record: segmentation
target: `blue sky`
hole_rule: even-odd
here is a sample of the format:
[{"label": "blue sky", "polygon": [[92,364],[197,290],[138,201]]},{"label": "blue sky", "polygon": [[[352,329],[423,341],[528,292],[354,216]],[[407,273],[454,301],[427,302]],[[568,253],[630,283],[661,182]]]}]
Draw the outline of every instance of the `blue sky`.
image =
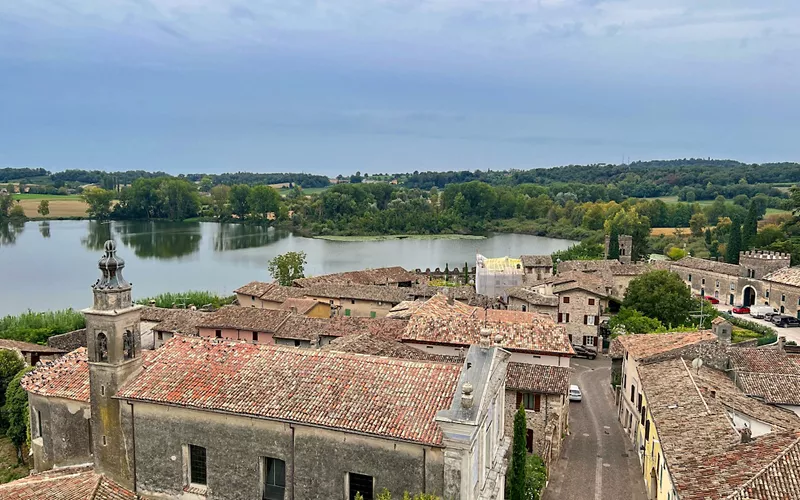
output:
[{"label": "blue sky", "polygon": [[325,173],[540,167],[564,164],[679,157],[723,157],[755,162],[797,160],[800,149],[800,4],[795,0],[618,0],[340,0],[335,2],[300,0],[28,0],[0,3],[0,166],[41,166],[51,170],[77,168],[118,170],[138,168],[171,172],[290,171]]}]

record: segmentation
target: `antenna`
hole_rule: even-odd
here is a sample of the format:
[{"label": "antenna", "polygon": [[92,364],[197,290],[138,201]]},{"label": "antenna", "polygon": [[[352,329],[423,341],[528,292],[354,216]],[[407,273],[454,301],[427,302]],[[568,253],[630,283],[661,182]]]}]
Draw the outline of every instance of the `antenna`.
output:
[{"label": "antenna", "polygon": [[699,373],[699,369],[703,366],[703,362],[702,358],[697,357],[699,358],[695,358],[692,362],[692,366],[695,370],[698,375]]}]

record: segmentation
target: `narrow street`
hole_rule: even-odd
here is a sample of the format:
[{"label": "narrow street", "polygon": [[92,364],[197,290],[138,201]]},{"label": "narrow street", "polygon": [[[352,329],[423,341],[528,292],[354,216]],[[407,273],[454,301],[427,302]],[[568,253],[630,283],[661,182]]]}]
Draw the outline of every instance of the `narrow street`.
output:
[{"label": "narrow street", "polygon": [[612,394],[609,388],[610,372],[610,360],[604,355],[592,361],[574,358],[571,366],[575,369],[570,382],[579,386],[583,393],[583,402],[570,404],[569,435],[565,440],[560,459],[553,465],[549,484],[543,496],[544,500],[643,500],[647,499],[639,463],[632,446],[623,438],[622,429],[617,419]]}]

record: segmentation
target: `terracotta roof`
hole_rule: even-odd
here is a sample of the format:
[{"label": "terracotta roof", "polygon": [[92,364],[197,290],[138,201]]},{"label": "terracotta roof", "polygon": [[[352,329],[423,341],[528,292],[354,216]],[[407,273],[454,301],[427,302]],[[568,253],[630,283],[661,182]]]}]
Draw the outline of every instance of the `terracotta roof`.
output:
[{"label": "terracotta roof", "polygon": [[613,276],[636,276],[654,269],[648,264],[640,263],[624,264],[616,260],[572,260],[562,262],[558,264],[559,273],[573,271],[582,271],[588,273],[608,273]]},{"label": "terracotta roof", "polygon": [[528,302],[529,304],[554,307],[558,307],[558,297],[554,295],[547,295],[539,293],[524,287],[516,287],[505,290],[508,297],[513,297]]},{"label": "terracotta roof", "polygon": [[[617,336],[612,342],[609,353],[613,357],[624,356],[625,351],[636,360],[644,359],[698,343],[716,341],[717,337],[711,331],[703,330],[702,331],[669,333],[633,334]],[[620,345],[615,348],[614,343],[618,343]]]},{"label": "terracotta roof", "polygon": [[568,391],[571,370],[569,368],[545,365],[509,362],[506,381],[506,389],[511,390],[548,394],[566,394]]},{"label": "terracotta roof", "polygon": [[392,307],[389,313],[387,313],[386,318],[399,319],[404,319],[406,320],[424,304],[424,300],[415,300],[413,301],[404,301],[397,304],[396,306]]},{"label": "terracotta roof", "polygon": [[[160,319],[151,329],[156,331],[187,334],[197,334],[197,326],[210,318],[213,313],[187,309],[162,309],[157,315]],[[148,312],[148,317],[156,317],[152,312]],[[145,308],[148,309],[157,309],[155,308]]]},{"label": "terracotta roof", "polygon": [[324,275],[314,277],[297,279],[293,281],[294,286],[306,288],[305,287],[330,284],[350,284],[373,285],[383,285],[410,282],[415,282],[419,276],[398,266],[392,267],[387,267],[346,272]]},{"label": "terracotta roof", "polygon": [[262,300],[281,303],[290,298],[301,298],[306,295],[306,291],[294,287],[286,286],[282,286],[278,284],[270,284],[259,297]]},{"label": "terracotta roof", "polygon": [[405,359],[459,363],[463,362],[463,358],[458,356],[435,355],[409,346],[395,340],[366,332],[342,337],[335,339],[321,349],[349,353],[391,357]]},{"label": "terracotta roof", "polygon": [[88,360],[86,348],[82,347],[55,360],[41,363],[32,371],[23,377],[21,384],[28,392],[42,396],[57,397],[89,403],[89,373]]},{"label": "terracotta roof", "polygon": [[257,297],[259,297],[267,291],[274,284],[263,282],[257,281],[253,281],[235,290],[234,289],[234,293],[239,294]]},{"label": "terracotta roof", "polygon": [[426,283],[421,283],[411,287],[409,295],[418,298],[422,297],[429,298],[441,293],[456,300],[461,300],[461,301],[474,299],[476,295],[477,295],[473,286],[464,285],[448,287],[432,286]]},{"label": "terracotta roof", "polygon": [[772,348],[741,348],[732,350],[730,354],[730,361],[735,380],[743,391],[751,396],[758,397],[771,404],[779,404],[800,405],[800,366],[791,356]]},{"label": "terracotta roof", "polygon": [[[792,437],[791,435],[780,436],[758,443],[760,448],[767,448],[767,452],[772,451],[768,456],[772,456],[775,449],[781,450],[780,455],[756,474],[734,493],[726,498],[730,500],[796,500],[800,499],[800,439],[796,439],[783,448]],[[739,457],[730,457],[736,464]],[[750,452],[754,450],[744,450]]]},{"label": "terracotta roof", "polygon": [[539,287],[543,285],[549,285],[553,287],[554,293],[579,288],[596,294],[602,296],[606,296],[606,283],[598,275],[579,271],[570,271],[566,272],[559,272],[558,274],[536,282],[526,285],[528,289]]},{"label": "terracotta roof", "polygon": [[672,267],[677,266],[704,271],[714,272],[725,275],[738,277],[739,273],[739,265],[714,261],[692,257],[685,257],[676,262],[672,263]]},{"label": "terracotta roof", "polygon": [[65,351],[47,346],[25,342],[5,339],[0,339],[0,349],[15,350],[23,352],[35,352],[45,354],[57,354],[62,353]]},{"label": "terracotta roof", "polygon": [[292,313],[285,311],[234,306],[224,306],[204,319],[197,326],[201,328],[212,328],[216,329],[231,328],[241,330],[248,330],[264,332],[276,332],[280,327]]},{"label": "terracotta roof", "polygon": [[403,340],[416,342],[458,345],[462,346],[480,344],[480,331],[485,328],[489,330],[492,342],[499,334],[502,338],[500,345],[507,349],[572,356],[574,351],[563,327],[556,325],[548,315],[515,311],[485,310],[469,306],[456,302],[449,304],[446,297],[440,294],[427,301],[411,317],[403,335]]},{"label": "terracotta roof", "polygon": [[552,255],[521,255],[520,259],[522,262],[523,267],[553,267]]},{"label": "terracotta roof", "polygon": [[120,500],[135,499],[136,495],[122,487],[106,477],[96,473],[91,466],[77,466],[57,469],[31,475],[8,483],[0,485],[0,498],[7,500],[35,500],[42,499],[85,500]]},{"label": "terracotta roof", "polygon": [[346,285],[342,284],[316,284],[302,287],[304,295],[308,296],[328,298],[345,299],[354,299],[370,301],[379,301],[394,304],[407,300],[409,297],[410,288],[389,286],[350,284]]},{"label": "terracotta roof", "polygon": [[293,311],[298,314],[305,314],[311,311],[316,306],[320,303],[313,299],[293,298],[288,298],[278,307],[281,310]]},{"label": "terracotta roof", "polygon": [[741,372],[751,372],[775,374],[785,374],[800,375],[800,368],[788,355],[773,348],[740,348],[731,350],[730,357],[731,366],[735,370]]},{"label": "terracotta roof", "polygon": [[400,338],[408,322],[402,320],[385,318],[343,317],[325,318],[313,318],[300,315],[291,315],[275,334],[275,337],[305,340],[315,340],[320,336],[328,336],[337,337],[358,334],[366,332],[383,336],[389,338]]},{"label": "terracotta roof", "polygon": [[766,281],[793,286],[800,286],[800,267],[791,267],[777,270],[764,276],[762,279]]},{"label": "terracotta roof", "polygon": [[139,376],[120,390],[116,397],[129,400],[176,405],[203,410],[214,410],[325,427],[439,446],[443,436],[434,418],[437,411],[450,406],[462,367],[445,363],[432,363],[344,353],[179,336],[170,340],[158,350]]}]

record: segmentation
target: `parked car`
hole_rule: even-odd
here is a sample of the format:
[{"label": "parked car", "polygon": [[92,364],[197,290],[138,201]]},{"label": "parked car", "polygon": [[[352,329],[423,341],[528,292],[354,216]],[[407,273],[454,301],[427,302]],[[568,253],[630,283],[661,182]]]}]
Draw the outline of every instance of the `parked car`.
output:
[{"label": "parked car", "polygon": [[779,327],[796,327],[800,326],[800,320],[792,316],[784,315],[774,315],[772,318],[772,323]]},{"label": "parked car", "polygon": [[712,304],[719,304],[719,299],[715,297],[711,296],[706,296],[703,298]]},{"label": "parked car", "polygon": [[750,308],[746,306],[741,305],[737,305],[732,308],[732,312],[736,314],[749,314],[750,312]]},{"label": "parked car", "polygon": [[595,359],[597,355],[597,351],[593,348],[581,345],[572,345],[575,352],[575,356],[578,357],[586,358],[591,360]]},{"label": "parked car", "polygon": [[574,402],[578,402],[582,401],[582,393],[578,386],[576,385],[570,385],[569,392],[569,401]]},{"label": "parked car", "polygon": [[764,313],[763,319],[764,319],[771,322],[773,317],[778,316],[781,314],[773,309],[772,310],[772,311]]},{"label": "parked car", "polygon": [[764,305],[762,306],[754,306],[750,307],[750,316],[756,318],[763,318],[769,320],[767,315],[771,316],[776,312],[773,308],[769,306]]}]

